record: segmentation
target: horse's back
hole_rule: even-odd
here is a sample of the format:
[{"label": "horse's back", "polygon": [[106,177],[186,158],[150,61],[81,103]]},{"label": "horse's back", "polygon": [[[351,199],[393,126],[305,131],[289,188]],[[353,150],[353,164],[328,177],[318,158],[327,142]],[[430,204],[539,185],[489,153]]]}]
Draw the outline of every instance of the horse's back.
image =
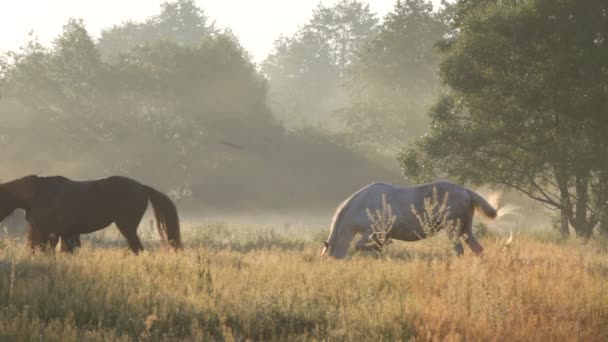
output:
[{"label": "horse's back", "polygon": [[99,207],[103,207],[112,212],[131,211],[133,207],[138,207],[147,206],[148,200],[148,195],[145,186],[135,180],[121,176],[111,176],[109,177],[90,181],[74,182],[80,197],[82,198],[83,204],[90,209],[97,207],[98,211]]},{"label": "horse's back", "polygon": [[371,222],[368,216],[368,210],[373,213],[385,210],[383,198],[389,206],[396,219],[393,237],[397,239],[411,241],[419,239],[421,229],[418,219],[412,209],[421,214],[424,210],[424,203],[427,198],[433,199],[435,191],[437,201],[441,204],[447,192],[447,204],[454,217],[459,217],[468,213],[471,207],[467,189],[457,184],[444,181],[437,181],[413,186],[400,186],[387,183],[377,182],[369,184],[353,194],[350,201],[343,207],[343,223],[364,230],[368,229]]},{"label": "horse's back", "polygon": [[392,205],[393,212],[395,208],[394,203],[399,201],[399,194],[403,188],[388,183],[376,182],[368,185],[355,192],[340,210],[342,211],[342,224],[361,227],[369,224],[369,218],[367,212],[369,210],[373,212],[383,209],[383,198],[385,198],[387,203]]},{"label": "horse's back", "polygon": [[425,198],[431,198],[435,190],[438,196],[444,196],[445,193],[448,193],[448,198],[454,198],[460,200],[464,197],[468,199],[467,189],[457,184],[445,181],[437,181],[433,182],[412,186],[399,186],[388,183],[378,182],[372,183],[359,190],[353,198],[355,204],[357,200],[363,204],[374,204],[372,208],[376,209],[380,205],[381,207],[383,195],[389,204],[395,202],[401,204],[408,204],[420,202]]},{"label": "horse's back", "polygon": [[54,230],[68,230],[80,233],[88,233],[108,226],[119,218],[133,215],[139,218],[147,208],[148,202],[148,195],[145,186],[127,177],[113,176],[96,180],[84,181],[76,181],[60,176],[52,176],[50,177],[41,177],[37,180],[36,199],[28,215],[30,219],[50,227]]},{"label": "horse's back", "polygon": [[390,202],[398,203],[401,211],[405,211],[404,215],[412,214],[412,206],[420,214],[424,209],[424,203],[427,198],[440,205],[444,203],[448,206],[452,216],[459,217],[470,211],[471,205],[468,189],[458,184],[445,181],[437,181],[432,182],[408,187],[393,186],[394,195]]},{"label": "horse's back", "polygon": [[87,201],[87,197],[93,198],[97,197],[102,199],[106,196],[116,196],[115,200],[121,201],[121,195],[123,196],[135,193],[142,193],[144,190],[144,185],[130,178],[121,176],[112,176],[95,180],[80,181],[72,180],[62,176],[52,176],[50,177],[41,177],[39,189],[39,194],[59,197],[65,200],[75,199]]}]

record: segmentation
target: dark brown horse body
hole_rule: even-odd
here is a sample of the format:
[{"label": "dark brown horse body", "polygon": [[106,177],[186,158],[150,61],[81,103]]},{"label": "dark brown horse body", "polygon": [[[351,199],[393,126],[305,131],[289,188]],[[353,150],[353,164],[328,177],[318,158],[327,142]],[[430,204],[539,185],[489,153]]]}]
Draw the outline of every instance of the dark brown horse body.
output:
[{"label": "dark brown horse body", "polygon": [[28,239],[30,246],[34,249],[45,249],[47,245],[55,247],[61,237],[63,250],[70,251],[80,244],[79,235],[94,232],[115,223],[122,234],[127,240],[130,248],[135,254],[141,251],[143,247],[136,231],[150,200],[154,209],[160,236],[173,248],[181,248],[179,220],[175,205],[167,196],[152,188],[129,178],[117,176],[91,181],[75,181],[59,176],[48,177],[29,176],[9,182],[0,184],[0,220],[9,215],[13,210],[20,208],[25,210]]}]

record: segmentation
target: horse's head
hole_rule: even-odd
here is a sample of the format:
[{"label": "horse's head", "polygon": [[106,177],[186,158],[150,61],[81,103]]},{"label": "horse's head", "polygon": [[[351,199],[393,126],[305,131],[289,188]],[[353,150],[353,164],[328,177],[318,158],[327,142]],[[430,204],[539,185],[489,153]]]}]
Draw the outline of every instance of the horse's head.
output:
[{"label": "horse's head", "polygon": [[324,247],[322,251],[321,255],[327,255],[334,258],[338,259],[342,259],[346,256],[348,248],[348,243],[345,244],[340,241],[336,242],[324,241]]},{"label": "horse's head", "polygon": [[7,191],[3,189],[0,189],[0,221],[4,220],[7,216],[8,216],[16,209],[14,196],[13,196]]}]

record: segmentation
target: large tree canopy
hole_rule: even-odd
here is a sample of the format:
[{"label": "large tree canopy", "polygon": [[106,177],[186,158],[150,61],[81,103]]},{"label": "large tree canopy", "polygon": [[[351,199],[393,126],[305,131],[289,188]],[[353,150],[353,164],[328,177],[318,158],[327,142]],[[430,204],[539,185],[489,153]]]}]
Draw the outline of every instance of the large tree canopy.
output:
[{"label": "large tree canopy", "polygon": [[450,88],[430,111],[431,123],[430,133],[400,155],[405,176],[423,179],[439,174],[457,178],[464,182],[497,184],[519,191],[560,212],[562,234],[568,234],[568,222],[580,236],[588,237],[599,223],[606,227],[606,202],[608,198],[608,147],[606,111],[608,102],[608,4],[604,1],[548,0],[497,1],[475,0],[460,0],[457,5],[454,34],[438,43],[444,56],[440,66],[440,77]]},{"label": "large tree canopy", "polygon": [[168,41],[187,46],[197,46],[204,38],[217,33],[217,31],[202,9],[197,6],[195,0],[179,0],[171,2],[165,2],[161,4],[161,14],[149,18],[144,22],[140,23],[129,21],[102,31],[98,44],[100,50],[104,57],[112,58],[135,47],[159,41]]},{"label": "large tree canopy", "polygon": [[373,146],[380,150],[395,153],[403,143],[419,137],[426,132],[427,124],[426,111],[439,94],[440,83],[435,74],[438,61],[438,57],[433,49],[433,44],[448,32],[447,20],[450,16],[451,6],[447,5],[434,12],[431,1],[421,0],[405,0],[396,2],[394,9],[384,18],[377,35],[363,46],[358,58],[351,68],[346,84],[350,100],[348,105],[341,111],[341,116],[346,123],[354,142]]},{"label": "large tree canopy", "polygon": [[332,7],[328,7],[319,2],[310,21],[296,32],[293,37],[281,37],[275,42],[273,51],[262,64],[262,70],[269,80],[270,90],[270,105],[277,116],[288,126],[296,126],[318,124],[334,129],[343,126],[332,112],[347,103],[345,93],[342,86],[347,69],[357,60],[359,51],[375,34],[378,20],[368,6],[357,0],[342,0]]},{"label": "large tree canopy", "polygon": [[[78,178],[94,178],[112,174],[129,175],[171,191],[173,195],[184,200],[180,205],[228,210],[284,208],[289,206],[318,209],[332,204],[353,189],[370,181],[376,174],[398,176],[337,144],[328,137],[313,131],[288,132],[276,120],[267,104],[267,83],[235,36],[228,32],[210,31],[207,19],[192,1],[181,0],[164,4],[160,15],[141,23],[124,24],[105,32],[116,33],[133,25],[145,31],[149,36],[125,40],[128,44],[107,46],[107,35],[96,45],[81,20],[71,19],[50,47],[44,47],[34,39],[21,50],[7,54],[0,61],[0,138],[5,166],[0,173],[2,179],[16,178],[26,173],[61,174]],[[111,49],[112,58],[103,58]]]}]

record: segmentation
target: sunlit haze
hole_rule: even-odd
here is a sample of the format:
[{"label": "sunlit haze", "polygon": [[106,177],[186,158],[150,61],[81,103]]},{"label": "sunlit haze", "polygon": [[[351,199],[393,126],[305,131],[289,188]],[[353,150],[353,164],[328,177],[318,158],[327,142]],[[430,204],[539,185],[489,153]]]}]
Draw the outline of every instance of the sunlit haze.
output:
[{"label": "sunlit haze", "polygon": [[[61,31],[62,27],[70,17],[83,19],[91,35],[97,38],[103,29],[127,20],[141,21],[148,17],[159,13],[162,0],[106,0],[102,1],[62,0],[21,0],[7,2],[0,14],[0,50],[4,51],[17,49],[26,40],[28,33],[33,30],[42,43],[49,44]],[[253,56],[256,61],[264,59],[272,47],[273,41],[282,34],[290,35],[311,16],[313,8],[320,2],[316,0],[261,0],[257,1],[235,0],[198,0],[197,3],[220,28],[230,28],[239,38],[242,44]],[[369,2],[373,11],[383,17],[393,6],[396,0],[374,0]],[[336,1],[321,1],[322,3],[330,5]],[[440,0],[432,0],[435,5],[439,5]]]}]

